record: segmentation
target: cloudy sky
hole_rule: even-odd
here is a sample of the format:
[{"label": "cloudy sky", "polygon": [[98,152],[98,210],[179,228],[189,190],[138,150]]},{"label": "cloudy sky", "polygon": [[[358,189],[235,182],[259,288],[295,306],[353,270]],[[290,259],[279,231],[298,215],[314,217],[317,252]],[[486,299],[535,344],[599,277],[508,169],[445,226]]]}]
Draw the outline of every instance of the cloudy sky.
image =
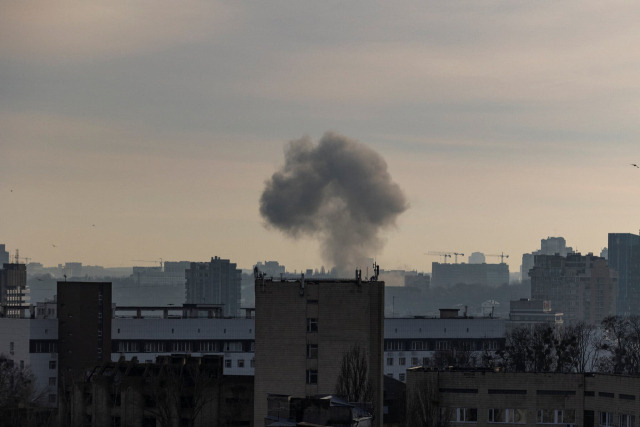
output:
[{"label": "cloudy sky", "polygon": [[318,242],[309,236],[296,241],[265,225],[259,213],[259,200],[267,179],[283,164],[285,143],[306,136],[315,141],[331,130],[366,144],[384,158],[392,178],[404,191],[410,207],[383,234],[385,248],[372,254],[384,268],[431,269],[429,251],[507,253],[511,271],[518,271],[522,253],[538,249],[541,237],[562,236],[579,251],[598,253],[607,243],[607,232],[637,232],[640,227],[640,171],[629,164],[640,160],[640,5],[633,2],[559,1],[271,1],[267,2],[172,0],[94,2],[6,0],[0,7],[0,243],[46,266],[72,261],[109,266],[140,264],[131,260],[206,260],[216,254],[249,269],[258,260],[278,260],[291,270],[324,265]]}]

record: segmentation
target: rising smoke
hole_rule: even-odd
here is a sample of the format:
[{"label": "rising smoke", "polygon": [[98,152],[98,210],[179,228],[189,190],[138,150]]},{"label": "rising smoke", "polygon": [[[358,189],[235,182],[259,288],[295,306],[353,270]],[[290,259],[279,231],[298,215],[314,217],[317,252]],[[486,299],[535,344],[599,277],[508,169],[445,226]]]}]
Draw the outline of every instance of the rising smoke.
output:
[{"label": "rising smoke", "polygon": [[332,132],[326,132],[316,146],[308,136],[291,142],[285,148],[285,165],[268,180],[260,201],[260,212],[269,225],[279,229],[291,237],[313,236],[320,238],[323,255],[326,261],[333,263],[342,274],[350,273],[357,267],[366,267],[366,259],[374,255],[382,248],[383,242],[379,235],[381,229],[394,225],[396,217],[408,208],[404,194],[388,173],[386,163],[380,155],[363,144]]}]

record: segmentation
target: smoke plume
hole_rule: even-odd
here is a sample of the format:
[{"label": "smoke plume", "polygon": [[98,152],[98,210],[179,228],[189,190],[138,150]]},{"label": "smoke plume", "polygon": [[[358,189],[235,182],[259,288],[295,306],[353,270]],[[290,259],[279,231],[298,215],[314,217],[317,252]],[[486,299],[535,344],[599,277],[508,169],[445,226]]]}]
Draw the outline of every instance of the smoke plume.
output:
[{"label": "smoke plume", "polygon": [[375,255],[382,247],[383,242],[379,235],[381,229],[394,225],[396,217],[408,208],[404,194],[388,173],[386,162],[378,153],[361,143],[335,133],[326,132],[316,146],[308,136],[291,142],[285,147],[285,165],[268,180],[260,201],[260,212],[268,224],[282,231],[291,237],[313,236],[319,238],[325,260],[331,262],[343,274],[350,273],[357,267],[366,267],[365,260]]}]

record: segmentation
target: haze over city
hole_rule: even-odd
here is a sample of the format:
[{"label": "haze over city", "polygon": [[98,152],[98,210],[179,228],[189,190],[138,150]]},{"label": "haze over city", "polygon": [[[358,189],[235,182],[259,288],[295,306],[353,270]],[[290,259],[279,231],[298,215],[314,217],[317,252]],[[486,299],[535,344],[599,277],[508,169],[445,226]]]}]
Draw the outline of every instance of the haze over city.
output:
[{"label": "haze over city", "polygon": [[640,170],[630,164],[640,162],[640,129],[638,125],[639,5],[622,2],[406,2],[387,4],[356,2],[290,3],[185,2],[125,3],[91,4],[9,1],[0,14],[0,63],[2,86],[0,100],[0,236],[7,247],[47,266],[76,260],[86,265],[129,266],[136,260],[207,260],[217,254],[249,269],[258,260],[277,260],[291,271],[331,264],[317,236],[302,235],[295,239],[267,223],[260,213],[260,201],[268,180],[286,163],[283,153],[288,143],[306,137],[316,145],[328,130],[360,143],[382,157],[392,180],[404,193],[407,208],[379,230],[380,246],[371,254],[382,267],[427,270],[438,257],[424,255],[430,251],[509,253],[510,272],[518,271],[522,254],[539,248],[540,238],[562,235],[576,251],[600,253],[610,232],[638,232]]}]

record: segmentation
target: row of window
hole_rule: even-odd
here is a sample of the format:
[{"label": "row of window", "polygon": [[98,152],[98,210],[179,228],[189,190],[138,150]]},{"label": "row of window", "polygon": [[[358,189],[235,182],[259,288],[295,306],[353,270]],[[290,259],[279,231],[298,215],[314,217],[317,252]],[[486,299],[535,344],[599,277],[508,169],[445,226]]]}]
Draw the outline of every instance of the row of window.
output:
[{"label": "row of window", "polygon": [[[615,421],[614,412],[603,412],[605,411],[599,413],[599,425],[602,427],[611,427],[616,426]],[[635,416],[628,414],[619,414],[617,427],[635,427]]]},{"label": "row of window", "polygon": [[[236,362],[236,367],[239,368],[245,368],[245,360],[243,359],[237,359]],[[231,359],[225,359],[224,364],[225,362],[225,368],[232,368],[233,362]],[[251,358],[253,359],[250,359],[250,368],[254,368],[255,366],[255,359]]]},{"label": "row of window", "polygon": [[424,350],[428,351],[449,350],[454,349],[461,350],[480,351],[484,350],[493,351],[500,349],[500,340],[494,339],[464,340],[455,339],[443,340],[435,340],[385,340],[385,351],[417,351]]},{"label": "row of window", "polygon": [[148,353],[171,352],[178,352],[182,353],[187,352],[212,353],[221,352],[255,352],[255,345],[253,341],[149,341],[127,340],[112,341],[113,351],[121,353]]},{"label": "row of window", "polygon": [[[428,365],[429,358],[427,357],[420,358],[416,357],[412,357],[410,360],[411,362],[410,366],[417,366]],[[397,362],[398,366],[406,366],[407,362],[407,357],[399,357]],[[386,366],[394,366],[395,359],[392,357],[388,357],[386,360]]]}]

